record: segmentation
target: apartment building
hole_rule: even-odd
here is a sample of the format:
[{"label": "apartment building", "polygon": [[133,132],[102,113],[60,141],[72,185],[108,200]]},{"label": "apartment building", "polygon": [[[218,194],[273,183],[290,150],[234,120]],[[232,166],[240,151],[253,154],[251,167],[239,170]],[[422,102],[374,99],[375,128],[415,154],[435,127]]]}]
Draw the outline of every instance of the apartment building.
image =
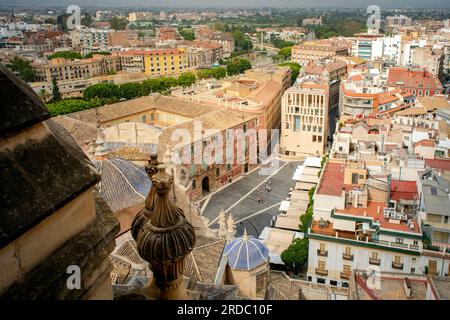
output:
[{"label": "apartment building", "polygon": [[289,156],[320,155],[324,153],[327,144],[328,128],[329,98],[329,85],[319,77],[305,77],[293,87],[285,91],[282,101],[282,111],[281,118],[282,122],[281,141],[281,152]]},{"label": "apartment building", "polygon": [[203,84],[199,83],[190,88],[181,88],[178,90],[172,91],[172,95],[188,100],[232,110],[237,110],[257,115],[258,126],[267,129],[279,129],[281,121],[281,101],[284,91],[290,87],[291,79],[291,72],[289,68],[285,67],[277,67],[273,68],[263,68],[246,70],[244,74],[219,80],[210,80]]},{"label": "apartment building", "polygon": [[356,269],[373,270],[381,272],[424,273],[424,264],[420,257],[423,246],[420,218],[417,218],[415,209],[417,204],[418,195],[416,185],[408,181],[392,180],[389,175],[371,175],[364,161],[344,161],[331,159],[324,168],[314,196],[314,220],[308,229],[309,245],[308,268],[307,276],[309,281],[347,287],[352,271]]},{"label": "apartment building", "polygon": [[76,80],[85,79],[98,76],[105,75],[109,72],[113,71],[116,72],[121,70],[121,58],[113,53],[112,55],[94,55],[92,58],[76,60],[69,60],[62,58],[51,59],[48,63],[40,64],[35,62],[32,66],[36,73],[36,81],[51,83],[55,77],[57,81]]},{"label": "apartment building", "polygon": [[403,27],[410,26],[412,22],[412,18],[402,15],[396,15],[394,16],[387,16],[385,20],[386,26],[386,30],[389,32],[394,32],[399,28]]},{"label": "apartment building", "polygon": [[443,73],[444,59],[444,54],[443,56],[444,51],[441,49],[434,49],[430,46],[425,46],[427,47],[416,48],[412,51],[411,60],[411,66],[421,67],[429,72],[435,76],[439,79],[441,79]]},{"label": "apartment building", "polygon": [[357,34],[353,40],[352,47],[352,55],[363,59],[370,60],[374,60],[381,59],[383,55],[383,38],[378,35],[364,34]]},{"label": "apartment building", "polygon": [[385,86],[382,82],[376,84],[372,81],[367,81],[363,75],[357,75],[341,82],[340,87],[340,99],[339,106],[341,115],[350,116],[364,115],[367,116],[374,112],[382,112],[394,109],[406,103],[409,103],[414,100],[414,96],[410,91],[399,88]]},{"label": "apartment building", "polygon": [[433,96],[437,94],[441,94],[445,91],[441,83],[437,77],[428,71],[421,68],[408,68],[396,67],[388,69],[388,74],[387,85],[390,87],[396,87],[408,90],[413,93],[416,97],[427,96]]},{"label": "apartment building", "polygon": [[291,58],[292,62],[299,63],[302,67],[311,63],[315,63],[322,59],[331,58],[337,56],[343,56],[348,55],[348,49],[345,47],[338,47],[320,43],[308,42],[301,45],[296,45],[292,47],[292,53]]},{"label": "apartment building", "polygon": [[110,45],[109,40],[109,33],[113,31],[109,29],[103,29],[87,28],[83,27],[69,32],[69,38],[71,39],[72,47],[77,50],[83,50],[89,52],[96,50],[107,50],[108,46]]},{"label": "apartment building", "polygon": [[235,48],[235,42],[234,38],[230,35],[221,33],[215,33],[210,39],[211,42],[220,44],[221,45],[223,49],[223,53],[228,56],[229,55],[234,52]]},{"label": "apartment building", "polygon": [[146,76],[159,76],[174,75],[182,73],[188,70],[188,55],[185,49],[180,48],[178,49],[162,49],[140,50],[133,50],[121,52],[120,55],[123,70],[131,72],[144,72]]}]

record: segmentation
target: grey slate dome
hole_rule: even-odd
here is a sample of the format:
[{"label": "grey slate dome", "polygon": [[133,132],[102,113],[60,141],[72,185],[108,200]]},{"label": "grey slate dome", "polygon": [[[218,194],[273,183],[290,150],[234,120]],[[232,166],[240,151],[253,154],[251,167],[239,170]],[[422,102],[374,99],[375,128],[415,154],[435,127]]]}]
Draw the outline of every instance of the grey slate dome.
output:
[{"label": "grey slate dome", "polygon": [[269,251],[267,247],[259,240],[252,236],[247,236],[246,230],[243,236],[235,239],[228,243],[227,244],[224,251],[226,256],[228,257],[228,263],[230,267],[236,270],[251,270],[269,261]]}]

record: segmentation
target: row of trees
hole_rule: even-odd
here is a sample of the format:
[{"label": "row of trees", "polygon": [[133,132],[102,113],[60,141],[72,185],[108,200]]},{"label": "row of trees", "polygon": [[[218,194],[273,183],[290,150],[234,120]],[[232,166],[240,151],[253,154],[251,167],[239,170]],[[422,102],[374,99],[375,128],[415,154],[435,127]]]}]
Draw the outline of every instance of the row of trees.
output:
[{"label": "row of trees", "polygon": [[57,52],[53,54],[48,56],[48,59],[60,58],[69,59],[67,60],[83,59],[92,58],[94,54],[105,55],[110,55],[111,53],[107,51],[91,52],[83,56],[81,53],[74,51],[60,51],[62,52]]},{"label": "row of trees", "polygon": [[200,79],[206,79],[210,78],[221,79],[225,77],[227,73],[226,69],[222,67],[216,67],[209,69],[205,69],[197,71],[197,77]]},{"label": "row of trees", "polygon": [[85,89],[83,96],[83,100],[78,99],[60,100],[59,90],[55,82],[53,85],[53,98],[51,102],[47,104],[49,110],[52,116],[65,114],[113,103],[123,100],[127,100],[148,95],[155,92],[166,94],[170,88],[178,86],[186,87],[191,85],[196,81],[196,77],[193,73],[187,72],[180,75],[178,79],[171,77],[163,77],[145,80],[141,83],[127,83],[119,85],[108,83],[101,83],[90,86]]},{"label": "row of trees", "polygon": [[69,60],[82,59],[83,57],[79,52],[73,51],[60,51],[62,52],[57,52],[53,54],[48,56],[48,59],[61,58],[67,59]]},{"label": "row of trees", "polygon": [[280,62],[290,60],[292,52],[292,46],[288,46],[290,47],[285,47],[279,50],[277,54],[278,55],[273,56],[272,58],[274,62]]},{"label": "row of trees", "polygon": [[251,64],[248,60],[241,58],[232,58],[226,62],[226,71],[228,76],[236,75],[239,74],[244,73],[244,71],[252,68]]}]

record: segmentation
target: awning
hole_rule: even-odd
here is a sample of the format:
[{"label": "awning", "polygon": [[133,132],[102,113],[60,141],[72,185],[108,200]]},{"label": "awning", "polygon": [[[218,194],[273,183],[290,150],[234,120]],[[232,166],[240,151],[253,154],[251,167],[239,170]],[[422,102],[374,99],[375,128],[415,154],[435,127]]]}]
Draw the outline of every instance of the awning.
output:
[{"label": "awning", "polygon": [[277,228],[287,229],[295,231],[299,231],[299,227],[300,221],[298,217],[295,217],[283,215],[278,215],[277,218],[275,226]]},{"label": "awning", "polygon": [[322,159],[319,157],[307,157],[304,162],[303,165],[306,167],[314,167],[319,168],[321,167],[321,163]]},{"label": "awning", "polygon": [[280,205],[279,210],[280,211],[286,212],[289,209],[290,205],[290,201],[283,200]]},{"label": "awning", "polygon": [[303,173],[303,167],[298,167],[294,173],[292,179],[298,181],[299,181],[299,180]]}]

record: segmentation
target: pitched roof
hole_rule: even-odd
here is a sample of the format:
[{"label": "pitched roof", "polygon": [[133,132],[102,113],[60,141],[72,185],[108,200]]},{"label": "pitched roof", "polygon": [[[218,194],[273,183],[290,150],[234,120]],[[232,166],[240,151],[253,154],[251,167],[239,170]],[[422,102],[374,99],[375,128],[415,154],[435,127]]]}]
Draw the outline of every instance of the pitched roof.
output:
[{"label": "pitched roof", "polygon": [[405,68],[399,68],[390,68],[387,83],[388,86],[396,87],[399,86],[404,87],[419,88],[425,90],[443,90],[442,85],[437,77],[427,71],[409,70]]},{"label": "pitched roof", "polygon": [[428,111],[433,111],[437,109],[445,109],[450,107],[450,103],[445,97],[441,97],[433,96],[431,97],[418,97],[418,100],[420,104],[421,105]]},{"label": "pitched roof", "polygon": [[443,171],[450,171],[450,159],[425,159],[425,162],[427,166],[432,168],[439,169]]},{"label": "pitched roof", "polygon": [[193,102],[182,100],[175,98],[158,94],[151,95],[99,107],[69,114],[66,116],[76,119],[93,123],[97,123],[97,117],[96,112],[98,112],[99,119],[101,122],[105,122],[131,115],[154,109],[181,115],[189,118],[193,118],[212,111],[216,110],[217,108]]}]

